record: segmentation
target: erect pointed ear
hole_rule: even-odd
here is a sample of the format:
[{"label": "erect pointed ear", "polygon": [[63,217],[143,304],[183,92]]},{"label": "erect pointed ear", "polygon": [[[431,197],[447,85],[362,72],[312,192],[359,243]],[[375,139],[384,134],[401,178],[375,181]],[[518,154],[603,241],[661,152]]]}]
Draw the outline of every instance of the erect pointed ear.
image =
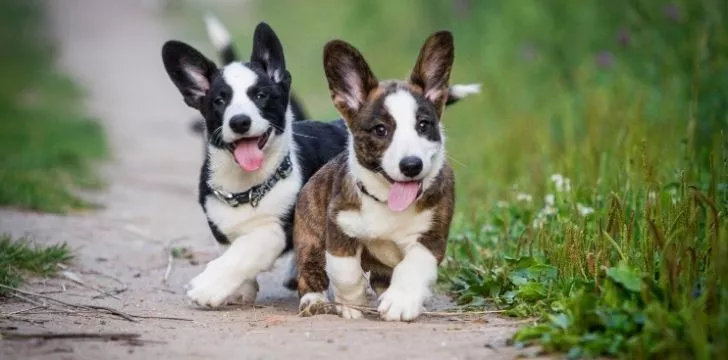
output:
[{"label": "erect pointed ear", "polygon": [[216,65],[194,48],[184,43],[177,41],[168,41],[163,45],[162,52],[163,63],[170,78],[182,94],[185,102],[189,106],[199,110],[201,107],[202,100],[209,90],[211,84],[211,80],[217,69]]},{"label": "erect pointed ear", "polygon": [[365,102],[370,92],[378,87],[378,81],[370,69],[366,61],[358,50],[346,42],[339,40],[332,40],[324,46],[324,69],[334,104],[346,121],[353,121]]},{"label": "erect pointed ear", "polygon": [[274,81],[278,83],[285,81],[290,82],[290,75],[286,70],[285,60],[282,45],[276,34],[270,26],[264,22],[260,22],[257,26],[254,32],[253,39],[253,48],[250,59],[251,64],[258,66]]},{"label": "erect pointed ear", "polygon": [[448,31],[440,31],[432,35],[427,39],[422,47],[416,63],[410,77],[409,82],[417,87],[421,88],[426,99],[430,101],[435,105],[438,115],[441,115],[449,94],[448,87],[448,83],[454,58],[454,47],[452,34]]}]

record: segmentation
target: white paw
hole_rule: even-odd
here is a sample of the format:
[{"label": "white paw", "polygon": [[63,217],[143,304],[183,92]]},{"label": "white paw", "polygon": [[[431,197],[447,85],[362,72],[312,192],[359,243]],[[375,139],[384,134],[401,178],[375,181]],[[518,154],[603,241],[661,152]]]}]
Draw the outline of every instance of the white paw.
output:
[{"label": "white paw", "polygon": [[250,305],[254,304],[259,290],[259,286],[257,280],[246,280],[240,287],[232,302],[243,305]]},{"label": "white paw", "polygon": [[381,317],[387,321],[410,321],[414,320],[421,314],[425,297],[425,295],[414,291],[410,291],[391,287],[380,296],[379,301],[378,311]]},{"label": "white paw", "polygon": [[338,313],[342,318],[347,319],[358,319],[363,317],[363,313],[359,310],[349,307],[345,305],[337,305],[336,308]]},{"label": "white paw", "polygon": [[301,316],[309,316],[329,313],[328,307],[328,303],[325,292],[310,292],[312,293],[307,293],[302,296],[299,303],[299,310]]},{"label": "white paw", "polygon": [[227,299],[232,296],[241,285],[243,279],[239,278],[232,267],[216,259],[209,263],[204,271],[190,282],[188,286],[187,296],[197,305],[209,307],[218,307],[224,304]]}]

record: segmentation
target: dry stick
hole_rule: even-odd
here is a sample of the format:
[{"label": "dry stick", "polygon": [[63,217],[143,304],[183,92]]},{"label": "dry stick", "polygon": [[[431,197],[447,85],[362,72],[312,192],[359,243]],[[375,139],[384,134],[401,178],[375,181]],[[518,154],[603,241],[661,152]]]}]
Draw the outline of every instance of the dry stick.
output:
[{"label": "dry stick", "polygon": [[[506,310],[490,310],[486,311],[477,311],[455,312],[429,312],[425,311],[421,313],[422,315],[436,317],[450,317],[462,315],[469,316],[491,314],[502,313]],[[378,310],[376,308],[363,306],[353,305],[338,303],[332,302],[334,303],[328,303],[324,306],[344,306],[370,314],[378,314]]]},{"label": "dry stick", "polygon": [[[54,314],[77,315],[90,314],[88,313],[99,314],[106,314],[95,310],[86,310],[72,311],[54,310],[52,311],[24,312],[26,314],[33,315]],[[177,321],[187,321],[191,322],[195,320],[187,318],[157,316],[137,315],[125,313],[125,315],[132,317],[132,318],[149,319],[172,320]]]},{"label": "dry stick", "polygon": [[[11,293],[11,295],[17,298],[38,306],[46,306],[45,304],[38,302],[16,293]],[[1,287],[3,285],[1,284],[0,284]]]},{"label": "dry stick", "polygon": [[50,339],[94,339],[117,340],[133,340],[138,338],[142,335],[134,333],[57,333],[22,333],[0,332],[0,338],[7,340],[16,340],[39,339],[49,340]]},{"label": "dry stick", "polygon": [[[69,303],[61,300],[56,299],[52,297],[31,292],[18,289],[18,288],[13,287],[2,284],[0,284],[0,288],[2,288],[16,292],[24,295],[33,296],[44,299],[49,300],[71,307],[83,307],[78,305]],[[29,302],[36,304],[38,303],[30,300]]]},{"label": "dry stick", "polygon": [[165,284],[167,284],[169,276],[170,276],[172,270],[172,266],[174,261],[174,258],[170,251],[169,255],[168,256],[168,261],[167,265],[162,282]]},{"label": "dry stick", "polygon": [[128,321],[133,322],[138,322],[137,320],[133,318],[133,316],[116,309],[111,308],[103,306],[93,305],[81,305],[82,307],[100,310],[104,310],[109,312],[109,313],[120,317]]},{"label": "dry stick", "polygon": [[152,319],[170,320],[179,321],[187,321],[191,322],[195,320],[187,318],[172,317],[154,316],[152,316],[134,315],[130,315],[135,318]]},{"label": "dry stick", "polygon": [[[112,290],[113,293],[116,294],[122,293],[128,289],[128,285],[124,282],[118,278],[111,275],[106,274],[96,270],[88,270],[87,273],[92,274],[98,275],[113,280],[119,284],[122,285],[122,288]],[[92,297],[95,299],[100,297],[99,295]],[[83,270],[82,273],[84,273]]]},{"label": "dry stick", "polygon": [[[102,289],[94,287],[95,286],[88,285],[75,279],[72,279],[68,277],[65,277],[69,280],[76,284],[81,286],[82,287],[90,289],[99,293],[104,296],[109,296],[114,298],[118,300],[122,300],[120,298],[115,295],[108,292]],[[97,295],[91,298],[95,298],[100,295]]]},{"label": "dry stick", "polygon": [[5,317],[19,314],[24,313],[41,308],[46,308],[46,306],[42,305],[37,305],[39,306],[35,306],[28,308],[19,310],[7,313],[0,313],[0,317]]},{"label": "dry stick", "polygon": [[[6,285],[0,284],[0,287],[20,293],[26,295],[31,296],[35,296],[44,299],[50,300],[64,305],[73,308],[105,310],[112,314],[123,318],[129,321],[138,322],[132,317],[125,313],[118,310],[102,306],[92,305],[73,304],[60,300],[56,299],[52,297],[31,292],[22,290]],[[30,302],[38,304],[32,301]]]}]

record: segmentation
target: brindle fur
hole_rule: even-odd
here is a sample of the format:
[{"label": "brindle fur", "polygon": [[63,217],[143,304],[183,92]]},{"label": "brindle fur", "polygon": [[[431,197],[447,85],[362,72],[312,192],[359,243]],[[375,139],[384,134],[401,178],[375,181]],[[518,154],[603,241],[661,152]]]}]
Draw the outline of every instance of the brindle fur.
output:
[{"label": "brindle fur", "polygon": [[[420,107],[433,114],[438,123],[446,102],[449,76],[453,56],[451,35],[439,33],[430,37],[423,47],[409,81],[378,81],[356,49],[341,41],[331,41],[325,48],[324,65],[332,92],[332,100],[346,122],[355,153],[344,152],[332,160],[318,171],[303,188],[297,201],[294,224],[294,240],[298,269],[298,295],[328,290],[329,282],[325,269],[325,252],[337,256],[356,256],[358,249],[362,249],[361,264],[363,272],[370,272],[370,285],[380,295],[390,284],[393,268],[384,264],[368,251],[366,244],[372,241],[388,241],[392,239],[356,239],[344,234],[335,221],[341,211],[361,209],[362,194],[348,167],[348,156],[355,156],[358,163],[370,171],[381,172],[380,160],[390,141],[396,125],[384,106],[384,99],[396,91],[406,90],[412,94]],[[413,204],[417,213],[433,211],[429,229],[420,235],[418,241],[432,253],[439,264],[444,258],[454,206],[454,173],[446,161],[432,185],[425,189],[421,197]],[[342,97],[330,85],[335,82],[346,82],[361,94],[361,101],[353,102],[351,98]],[[389,136],[383,138],[372,135],[371,127],[381,123],[390,128]],[[432,84],[426,84],[427,78],[438,72],[446,78],[433,89]],[[432,57],[441,57],[438,66],[433,66]],[[353,68],[362,77],[351,77]],[[343,53],[349,56],[336,56]]]}]

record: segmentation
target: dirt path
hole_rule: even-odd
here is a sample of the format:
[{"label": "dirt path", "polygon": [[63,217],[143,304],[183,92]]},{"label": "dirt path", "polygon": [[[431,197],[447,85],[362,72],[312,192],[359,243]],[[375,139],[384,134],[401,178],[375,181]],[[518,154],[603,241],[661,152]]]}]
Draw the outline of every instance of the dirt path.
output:
[{"label": "dirt path", "polygon": [[[122,342],[59,340],[41,342],[0,340],[0,359],[87,359],[232,358],[271,359],[285,358],[414,359],[452,359],[513,358],[515,350],[501,347],[514,329],[513,323],[494,317],[476,323],[424,317],[414,324],[392,324],[375,320],[345,321],[333,316],[301,318],[296,315],[296,295],[280,286],[283,268],[261,276],[260,308],[231,308],[220,311],[205,311],[194,308],[186,300],[182,287],[216,254],[216,247],[195,201],[196,176],[201,160],[201,142],[187,130],[187,121],[193,113],[185,107],[164,72],[159,55],[162,42],[170,37],[158,14],[138,0],[68,0],[47,2],[49,26],[59,43],[60,66],[88,90],[87,109],[105,122],[111,141],[114,158],[103,170],[111,186],[102,194],[92,196],[106,207],[97,212],[62,217],[0,209],[0,231],[20,236],[27,234],[42,243],[68,242],[78,256],[70,271],[80,275],[87,285],[127,289],[115,298],[92,299],[98,293],[63,279],[29,284],[31,291],[58,291],[51,295],[69,302],[104,305],[139,315],[183,317],[193,321],[146,319],[134,322],[108,316],[81,314],[36,315],[22,314],[15,321],[0,320],[0,327],[16,327],[21,331],[112,332],[127,331],[141,334],[142,339],[152,341],[136,347]],[[168,245],[192,247],[199,264],[176,260],[167,284],[162,282],[167,264]],[[2,313],[27,308],[23,303],[0,304]]]}]

